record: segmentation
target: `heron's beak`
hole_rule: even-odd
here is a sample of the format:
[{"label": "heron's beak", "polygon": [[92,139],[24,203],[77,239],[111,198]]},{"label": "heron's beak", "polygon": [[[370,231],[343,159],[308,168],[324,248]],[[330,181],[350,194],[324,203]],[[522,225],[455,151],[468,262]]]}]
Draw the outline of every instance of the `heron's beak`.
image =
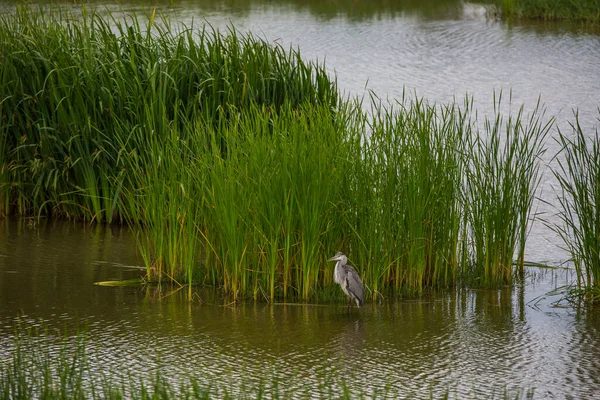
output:
[{"label": "heron's beak", "polygon": [[337,261],[338,260],[335,256],[331,258],[326,261]]}]

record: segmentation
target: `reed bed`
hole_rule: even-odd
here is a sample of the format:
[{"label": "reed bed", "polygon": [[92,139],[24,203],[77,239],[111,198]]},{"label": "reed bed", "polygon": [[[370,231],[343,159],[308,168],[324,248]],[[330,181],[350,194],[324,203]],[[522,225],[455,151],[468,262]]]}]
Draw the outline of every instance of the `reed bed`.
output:
[{"label": "reed bed", "polygon": [[500,8],[503,14],[509,18],[526,19],[556,20],[577,21],[592,25],[598,25],[600,22],[600,1],[596,0],[580,0],[576,1],[568,0],[501,0]]},{"label": "reed bed", "polygon": [[561,146],[561,151],[557,157],[558,165],[554,172],[560,186],[557,198],[560,208],[558,214],[560,223],[553,225],[553,229],[560,235],[570,255],[577,274],[577,296],[593,303],[600,303],[600,138],[597,130],[593,136],[584,133],[576,117],[572,132],[560,132],[557,140]]},{"label": "reed bed", "polygon": [[523,116],[523,110],[521,106],[515,115],[510,112],[505,116],[498,110],[503,103],[501,92],[494,100],[496,115],[494,119],[485,119],[483,131],[478,133],[471,131],[465,136],[467,152],[465,162],[468,166],[465,171],[465,204],[467,208],[469,247],[468,253],[470,258],[469,269],[474,269],[465,276],[479,280],[486,285],[511,283],[514,273],[513,263],[517,265],[521,278],[524,274],[525,248],[528,231],[532,216],[532,210],[535,193],[540,181],[540,160],[545,151],[545,141],[552,126],[553,119],[546,119],[539,105],[527,116]]},{"label": "reed bed", "polygon": [[429,105],[421,99],[409,100],[405,97],[394,104],[384,104],[374,96],[371,117],[365,117],[365,127],[360,129],[363,134],[354,137],[352,160],[359,160],[347,172],[343,186],[345,231],[351,234],[346,240],[352,256],[362,265],[374,265],[367,272],[367,283],[374,297],[388,286],[397,291],[419,292],[427,287],[443,287],[456,284],[461,264],[461,237],[464,227],[461,215],[464,209],[461,197],[461,177],[463,170],[462,152],[465,116],[459,114],[456,105],[444,106]]},{"label": "reed bed", "polygon": [[304,62],[296,50],[286,50],[250,36],[241,36],[232,28],[226,35],[206,27],[190,29],[172,27],[166,19],[156,21],[153,14],[144,27],[136,16],[123,20],[110,19],[93,12],[75,16],[51,7],[43,12],[24,7],[0,17],[0,44],[2,52],[2,79],[1,84],[3,145],[1,149],[14,164],[3,163],[3,179],[13,183],[2,187],[3,198],[11,197],[10,206],[3,202],[2,214],[54,214],[107,222],[126,213],[120,200],[122,184],[126,184],[125,157],[139,156],[142,164],[148,143],[162,144],[172,134],[185,133],[183,128],[199,119],[218,125],[222,119],[252,104],[281,105],[305,102],[335,106],[338,100],[336,85],[318,64]]},{"label": "reed bed", "polygon": [[303,61],[296,49],[287,50],[231,29],[225,34],[203,28],[178,30],[151,14],[144,25],[136,15],[121,21],[86,12],[79,16],[21,8],[0,18],[0,77],[1,144],[0,211],[4,216],[25,215],[77,218],[85,221],[129,224],[137,233],[138,250],[149,280],[182,284],[202,284],[220,287],[233,298],[342,300],[343,296],[332,284],[332,268],[325,260],[339,250],[346,252],[360,271],[370,299],[465,283],[489,286],[511,282],[515,250],[522,266],[524,245],[545,134],[550,126],[537,109],[529,118],[520,112],[505,123],[499,112],[480,129],[471,104],[432,105],[412,95],[390,104],[372,95],[369,112],[358,99],[341,99],[335,83],[320,64]]}]

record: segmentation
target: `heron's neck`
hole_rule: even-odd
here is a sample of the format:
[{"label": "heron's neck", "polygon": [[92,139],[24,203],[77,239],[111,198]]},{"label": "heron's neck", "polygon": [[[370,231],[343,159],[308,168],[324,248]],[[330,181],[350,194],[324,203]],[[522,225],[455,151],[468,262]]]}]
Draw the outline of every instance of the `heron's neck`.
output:
[{"label": "heron's neck", "polygon": [[343,263],[341,260],[337,261],[336,266],[334,270],[334,281],[339,284],[340,284],[344,281],[343,270]]}]

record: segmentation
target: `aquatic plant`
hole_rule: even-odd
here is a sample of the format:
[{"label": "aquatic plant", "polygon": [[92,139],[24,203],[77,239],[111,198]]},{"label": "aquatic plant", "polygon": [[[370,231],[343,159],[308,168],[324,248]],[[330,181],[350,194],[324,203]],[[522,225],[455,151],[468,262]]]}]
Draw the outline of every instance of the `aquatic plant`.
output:
[{"label": "aquatic plant", "polygon": [[[150,14],[146,23],[135,15],[119,20],[83,10],[79,17],[51,8],[45,12],[19,8],[0,17],[0,84],[1,134],[0,212],[4,215],[56,216],[130,225],[137,233],[138,250],[150,281],[206,284],[220,288],[235,299],[344,299],[338,290],[332,291],[332,268],[324,262],[337,251],[346,251],[367,287],[367,300],[393,293],[419,293],[426,288],[447,287],[462,282],[487,285],[510,280],[514,247],[520,246],[520,265],[537,174],[537,161],[547,127],[534,115],[526,124],[521,113],[504,123],[499,116],[480,132],[470,102],[432,105],[414,95],[388,104],[373,94],[368,112],[360,99],[340,99],[335,83],[318,63],[304,62],[298,53],[231,30],[225,34],[203,27],[178,29]],[[498,219],[508,223],[499,232]]]},{"label": "aquatic plant", "polygon": [[217,258],[217,262],[223,269],[224,285],[233,293],[250,291],[254,297],[274,298],[276,294],[285,296],[292,285],[296,296],[306,300],[322,277],[322,260],[327,249],[333,246],[327,233],[332,222],[340,175],[343,171],[338,164],[336,155],[343,153],[348,144],[343,143],[345,125],[329,107],[316,107],[305,105],[298,108],[287,106],[274,113],[272,109],[254,108],[228,123],[225,128],[227,135],[227,157],[223,158],[218,149],[214,148],[207,164],[205,194],[206,198],[203,225],[207,231],[204,237]]},{"label": "aquatic plant", "polygon": [[358,264],[368,266],[366,284],[374,294],[389,286],[398,291],[402,288],[418,292],[427,287],[437,287],[455,284],[460,264],[461,205],[461,177],[463,172],[462,149],[465,120],[465,114],[459,114],[456,104],[445,106],[430,105],[421,99],[404,98],[394,104],[385,105],[374,95],[371,118],[365,121],[366,129],[353,139],[353,153],[348,156],[355,160],[351,168],[346,168],[343,198],[346,209],[343,213],[347,226],[343,228],[353,234],[347,239],[351,258],[357,260]]},{"label": "aquatic plant", "polygon": [[551,1],[545,0],[500,0],[500,7],[503,14],[509,18],[528,19],[557,20],[580,21],[584,23],[596,25],[600,22],[600,2],[597,0],[580,0],[576,1],[566,0],[555,0]]},{"label": "aquatic plant", "polygon": [[280,105],[307,102],[335,107],[338,97],[336,86],[320,65],[302,60],[298,51],[267,43],[250,35],[241,36],[232,28],[225,34],[204,26],[200,29],[174,28],[165,18],[157,21],[152,14],[144,25],[136,15],[121,20],[82,9],[82,15],[73,15],[52,6],[43,11],[19,6],[16,11],[4,13],[0,18],[0,48],[2,56],[0,89],[3,169],[2,184],[3,213],[20,215],[55,214],[97,221],[107,221],[128,216],[122,201],[122,189],[138,189],[127,179],[126,158],[145,153],[150,137],[160,145],[172,134],[186,133],[183,127],[199,119],[218,125],[220,120],[253,104]]},{"label": "aquatic plant", "polygon": [[509,113],[505,120],[499,109],[502,104],[502,92],[494,100],[497,115],[493,120],[485,119],[483,131],[479,133],[471,129],[465,136],[466,144],[465,162],[468,166],[465,170],[465,201],[470,249],[468,256],[470,260],[469,265],[474,271],[465,275],[467,279],[476,279],[485,285],[492,285],[511,282],[513,275],[513,264],[516,251],[516,262],[520,272],[523,274],[525,246],[535,193],[540,181],[539,167],[541,157],[545,151],[544,143],[553,123],[553,119],[546,120],[539,104],[526,118],[521,105],[516,115]]},{"label": "aquatic plant", "polygon": [[575,114],[575,121],[572,125],[572,132],[559,131],[558,141],[561,146],[561,151],[557,157],[557,166],[553,172],[560,185],[557,199],[560,206],[558,214],[560,223],[550,225],[560,236],[569,252],[577,274],[577,282],[579,294],[592,303],[600,301],[600,138],[596,129],[595,135],[589,135],[585,133],[579,123],[578,116]]}]

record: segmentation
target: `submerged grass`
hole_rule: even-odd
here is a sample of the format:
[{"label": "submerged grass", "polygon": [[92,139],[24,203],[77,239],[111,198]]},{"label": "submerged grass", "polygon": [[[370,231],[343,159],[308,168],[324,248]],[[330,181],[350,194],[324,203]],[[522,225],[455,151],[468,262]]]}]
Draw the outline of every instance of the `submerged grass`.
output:
[{"label": "submerged grass", "polygon": [[559,131],[558,141],[562,149],[558,159],[558,166],[554,173],[560,185],[560,192],[557,197],[560,207],[558,215],[560,223],[553,226],[554,230],[561,236],[570,255],[577,274],[578,294],[585,299],[594,303],[600,302],[600,138],[597,131],[592,137],[583,132],[576,116],[572,132],[567,133]]},{"label": "submerged grass", "polygon": [[151,15],[145,25],[134,15],[118,22],[88,11],[77,17],[51,9],[44,13],[24,7],[0,17],[0,84],[1,140],[0,211],[5,216],[47,215],[113,223],[127,223],[137,231],[138,249],[150,280],[219,286],[234,298],[307,300],[332,295],[342,301],[342,291],[331,291],[333,268],[324,261],[338,250],[347,252],[361,274],[371,300],[392,293],[418,293],[428,288],[448,287],[463,282],[486,285],[510,282],[515,251],[521,265],[542,146],[548,127],[537,109],[527,121],[521,112],[504,122],[499,113],[480,130],[470,100],[464,104],[432,105],[420,99],[406,96],[391,105],[372,95],[369,113],[357,99],[340,100],[336,85],[319,64],[303,62],[298,53],[231,30],[224,34],[206,28],[178,30]]}]

